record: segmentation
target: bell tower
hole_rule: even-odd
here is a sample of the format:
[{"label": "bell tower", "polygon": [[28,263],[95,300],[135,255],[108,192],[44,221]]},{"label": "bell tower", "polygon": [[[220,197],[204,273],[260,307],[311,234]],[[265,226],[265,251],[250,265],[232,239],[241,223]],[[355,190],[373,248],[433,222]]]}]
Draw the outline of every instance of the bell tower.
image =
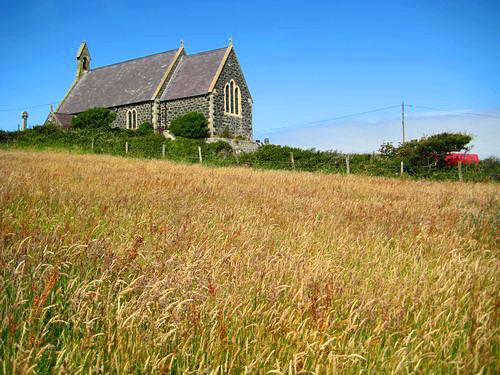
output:
[{"label": "bell tower", "polygon": [[86,72],[90,71],[90,64],[91,58],[90,53],[87,47],[86,41],[82,42],[79,48],[76,56],[77,62],[77,69],[76,78],[77,80],[81,78]]}]

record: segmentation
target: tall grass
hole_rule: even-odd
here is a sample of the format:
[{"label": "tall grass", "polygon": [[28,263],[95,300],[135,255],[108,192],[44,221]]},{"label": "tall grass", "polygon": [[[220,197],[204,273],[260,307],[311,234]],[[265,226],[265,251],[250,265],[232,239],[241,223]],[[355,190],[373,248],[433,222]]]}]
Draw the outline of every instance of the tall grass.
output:
[{"label": "tall grass", "polygon": [[496,184],[464,184],[276,171],[259,171],[243,168],[213,168],[160,161],[65,153],[0,151],[0,374],[479,374],[495,374],[499,372],[500,257],[498,244],[499,188]]}]

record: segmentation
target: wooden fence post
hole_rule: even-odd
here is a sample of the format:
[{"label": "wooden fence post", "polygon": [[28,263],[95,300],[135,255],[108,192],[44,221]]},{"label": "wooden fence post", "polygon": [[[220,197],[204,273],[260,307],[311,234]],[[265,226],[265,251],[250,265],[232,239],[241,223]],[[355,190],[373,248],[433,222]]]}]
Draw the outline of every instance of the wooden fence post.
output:
[{"label": "wooden fence post", "polygon": [[129,149],[128,142],[126,142],[125,145],[125,152],[128,153]]},{"label": "wooden fence post", "polygon": [[459,181],[461,182],[463,181],[462,168],[462,161],[458,161],[458,169]]},{"label": "wooden fence post", "polygon": [[162,156],[164,159],[165,155],[165,144],[163,144],[162,147]]},{"label": "wooden fence post", "polygon": [[350,174],[350,165],[349,154],[347,154],[346,157],[346,170],[347,174]]},{"label": "wooden fence post", "polygon": [[400,171],[400,175],[403,175],[404,171],[404,164],[402,160],[401,162]]},{"label": "wooden fence post", "polygon": [[202,155],[201,148],[202,147],[198,146],[199,160],[200,163],[202,163]]},{"label": "wooden fence post", "polygon": [[295,163],[294,159],[293,152],[290,153],[291,159],[292,169],[295,170]]},{"label": "wooden fence post", "polygon": [[92,138],[91,147],[92,153],[94,150],[94,138]]}]

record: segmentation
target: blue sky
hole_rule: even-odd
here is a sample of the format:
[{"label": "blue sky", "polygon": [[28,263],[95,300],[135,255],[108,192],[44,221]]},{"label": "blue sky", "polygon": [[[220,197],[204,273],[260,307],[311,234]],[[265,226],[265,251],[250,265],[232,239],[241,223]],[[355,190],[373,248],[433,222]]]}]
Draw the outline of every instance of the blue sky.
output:
[{"label": "blue sky", "polygon": [[[347,152],[375,151],[382,141],[401,141],[399,108],[336,121],[324,122],[320,126],[301,128],[306,123],[398,104],[403,100],[410,104],[490,115],[500,117],[500,2],[496,1],[245,1],[105,1],[20,1],[4,6],[0,34],[0,129],[11,130],[17,128],[22,110],[34,105],[59,102],[73,81],[76,67],[75,54],[81,41],[87,40],[91,54],[93,68],[175,48],[183,38],[188,53],[223,47],[231,36],[254,100],[254,135],[258,140],[268,136],[273,142],[309,148],[338,149]],[[483,157],[500,154],[500,118],[459,115],[420,109],[409,110],[407,138],[414,138],[446,130],[471,132],[476,136],[473,149]],[[49,110],[48,106],[28,109],[30,124],[43,123]],[[299,125],[295,130],[275,131],[270,129]]]}]

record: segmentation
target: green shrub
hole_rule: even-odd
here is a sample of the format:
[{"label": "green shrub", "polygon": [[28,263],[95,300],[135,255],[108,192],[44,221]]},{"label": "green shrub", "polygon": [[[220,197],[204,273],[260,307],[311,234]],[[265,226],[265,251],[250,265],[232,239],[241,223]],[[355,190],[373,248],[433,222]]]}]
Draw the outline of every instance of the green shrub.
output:
[{"label": "green shrub", "polygon": [[172,121],[169,130],[173,135],[181,137],[196,139],[204,138],[208,137],[208,122],[203,114],[195,112],[192,112],[185,115],[179,117]]},{"label": "green shrub", "polygon": [[35,134],[42,135],[46,135],[57,134],[63,131],[61,128],[52,123],[48,123],[44,125],[37,125],[35,126],[31,129],[27,130],[28,134],[31,132]]},{"label": "green shrub", "polygon": [[138,130],[136,130],[136,134],[139,136],[144,136],[153,135],[155,134],[153,125],[152,124],[148,122],[145,122],[141,124]]},{"label": "green shrub", "polygon": [[159,158],[161,155],[162,146],[166,141],[165,137],[159,135],[151,134],[144,136],[137,136],[129,139],[129,150],[130,156],[133,156],[149,158]]},{"label": "green shrub", "polygon": [[16,134],[19,132],[11,132],[0,130],[0,143],[7,143],[11,141],[16,138]]},{"label": "green shrub", "polygon": [[111,128],[111,123],[116,119],[116,113],[106,108],[101,108],[97,107],[95,108],[91,108],[75,116],[72,120],[72,127],[76,129],[101,129],[105,130]]},{"label": "green shrub", "polygon": [[489,158],[483,159],[480,163],[478,168],[473,168],[473,170],[476,170],[479,177],[484,176],[488,176],[489,180],[496,181],[500,181],[500,159],[494,156],[490,156]]},{"label": "green shrub", "polygon": [[231,154],[233,151],[231,145],[226,142],[222,141],[218,141],[218,142],[207,144],[209,150],[217,155],[224,155]]}]

